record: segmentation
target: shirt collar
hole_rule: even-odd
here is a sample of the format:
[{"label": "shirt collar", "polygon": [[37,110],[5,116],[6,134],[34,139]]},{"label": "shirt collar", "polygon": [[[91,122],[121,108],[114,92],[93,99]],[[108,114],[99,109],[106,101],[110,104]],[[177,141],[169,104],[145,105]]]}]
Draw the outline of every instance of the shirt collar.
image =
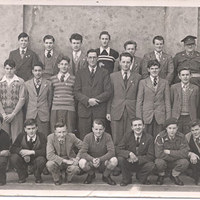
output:
[{"label": "shirt collar", "polygon": [[162,55],[162,51],[158,52],[154,50],[155,55],[163,56]]},{"label": "shirt collar", "polygon": [[45,50],[45,57],[46,55],[46,58],[49,51],[52,57],[53,54],[53,49],[49,50],[51,51]]},{"label": "shirt collar", "polygon": [[[32,137],[32,138],[33,143],[36,139],[37,136],[36,133],[34,137]],[[27,135],[27,141],[30,141],[31,137]]]},{"label": "shirt collar", "polygon": [[105,50],[101,45],[100,50],[100,55],[103,51],[104,49],[108,54],[109,56],[110,52],[110,47],[107,47]]},{"label": "shirt collar", "polygon": [[23,49],[26,54],[27,50],[27,46],[25,49],[19,48],[20,52],[20,55]]},{"label": "shirt collar", "polygon": [[[150,74],[150,78],[152,82],[153,84],[154,82],[154,76],[153,78]],[[159,80],[159,76],[157,76],[157,84]]]},{"label": "shirt collar", "polygon": [[81,54],[81,50],[80,50],[77,52],[73,51],[72,54],[73,54],[73,58],[75,58],[77,56],[79,58]]},{"label": "shirt collar", "polygon": [[59,72],[57,76],[60,81],[62,75],[65,75],[64,80],[66,81],[70,75],[68,72],[65,74],[64,74],[60,72]]},{"label": "shirt collar", "polygon": [[143,134],[139,135],[139,136],[134,133],[135,138],[135,142],[136,141],[138,137],[140,142],[142,135]]},{"label": "shirt collar", "polygon": [[[122,70],[121,71],[123,77],[124,79],[125,72],[126,71]],[[130,74],[130,70],[128,70],[127,72],[127,76],[129,79]]]},{"label": "shirt collar", "polygon": [[97,66],[94,67],[88,66],[90,73],[92,70],[93,68],[94,70],[94,74],[96,72],[97,68]]},{"label": "shirt collar", "polygon": [[[36,78],[34,78],[34,83],[37,84],[38,84],[36,80]],[[39,79],[40,83],[39,81],[40,85],[42,81],[42,78]]]},{"label": "shirt collar", "polygon": [[0,82],[4,82],[5,81],[9,84],[13,82],[14,81],[19,81],[19,77],[15,75],[14,75],[12,79],[6,79],[8,78],[4,75],[1,81]]},{"label": "shirt collar", "polygon": [[185,89],[185,88],[189,88],[189,84],[191,83],[183,84],[181,81],[181,87]]}]

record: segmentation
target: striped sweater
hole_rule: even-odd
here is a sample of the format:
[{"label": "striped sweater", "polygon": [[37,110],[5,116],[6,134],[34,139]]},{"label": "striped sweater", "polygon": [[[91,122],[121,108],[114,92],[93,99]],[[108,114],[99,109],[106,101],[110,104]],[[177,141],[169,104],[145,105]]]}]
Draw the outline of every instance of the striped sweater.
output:
[{"label": "striped sweater", "polygon": [[74,88],[75,76],[70,75],[66,81],[62,82],[58,79],[57,75],[54,76],[52,76],[51,79],[53,90],[53,97],[52,110],[62,110],[75,111],[74,98]]}]

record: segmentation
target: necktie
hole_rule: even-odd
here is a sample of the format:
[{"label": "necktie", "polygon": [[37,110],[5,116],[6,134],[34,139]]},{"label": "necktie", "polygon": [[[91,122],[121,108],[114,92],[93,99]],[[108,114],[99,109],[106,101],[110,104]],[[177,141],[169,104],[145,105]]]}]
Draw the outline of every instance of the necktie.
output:
[{"label": "necktie", "polygon": [[50,58],[51,56],[51,51],[48,51],[47,56],[47,58]]},{"label": "necktie", "polygon": [[77,52],[75,52],[74,59],[75,62],[77,62],[78,58]]},{"label": "necktie", "polygon": [[31,137],[29,141],[29,146],[32,151],[33,148],[33,139]]},{"label": "necktie", "polygon": [[136,143],[136,147],[139,147],[140,142],[140,138],[138,137],[137,136]]},{"label": "necktie", "polygon": [[153,84],[155,88],[157,85],[157,77],[154,77],[154,81]]},{"label": "necktie", "polygon": [[161,53],[157,52],[156,53],[156,58],[160,63],[161,57]]},{"label": "necktie", "polygon": [[39,88],[41,83],[40,80],[41,79],[36,79],[36,88]]},{"label": "necktie", "polygon": [[21,58],[23,59],[25,52],[25,50],[22,50],[21,53]]},{"label": "necktie", "polygon": [[97,144],[98,143],[100,142],[100,138],[98,136],[96,139]]},{"label": "necktie", "polygon": [[124,81],[125,89],[127,86],[128,78],[127,73],[128,72],[124,72]]},{"label": "necktie", "polygon": [[63,73],[60,79],[61,82],[64,82],[65,75]]},{"label": "necktie", "polygon": [[90,73],[91,78],[95,77],[94,76],[94,70],[93,67]]},{"label": "necktie", "polygon": [[108,55],[107,51],[104,49],[101,54],[102,55]]}]

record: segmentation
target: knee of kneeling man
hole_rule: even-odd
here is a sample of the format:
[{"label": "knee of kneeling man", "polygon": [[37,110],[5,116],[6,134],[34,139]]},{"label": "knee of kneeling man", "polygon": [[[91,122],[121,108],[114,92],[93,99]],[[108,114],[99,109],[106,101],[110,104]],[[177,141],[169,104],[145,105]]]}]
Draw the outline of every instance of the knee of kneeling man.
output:
[{"label": "knee of kneeling man", "polygon": [[109,161],[105,162],[106,167],[109,169],[113,169],[118,165],[118,161],[116,157],[112,157]]},{"label": "knee of kneeling man", "polygon": [[54,168],[55,164],[53,161],[47,161],[46,166],[49,171],[50,171]]},{"label": "knee of kneeling man", "polygon": [[80,159],[79,162],[79,166],[81,169],[85,169],[86,168],[87,160],[83,159]]}]

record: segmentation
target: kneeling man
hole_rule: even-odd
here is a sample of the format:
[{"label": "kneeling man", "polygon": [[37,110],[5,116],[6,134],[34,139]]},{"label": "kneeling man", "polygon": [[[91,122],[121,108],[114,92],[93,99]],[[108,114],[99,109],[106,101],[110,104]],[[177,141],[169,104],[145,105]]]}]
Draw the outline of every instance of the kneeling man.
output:
[{"label": "kneeling man", "polygon": [[182,133],[178,132],[178,123],[176,119],[174,118],[169,118],[165,123],[165,130],[159,133],[156,138],[155,141],[155,154],[156,158],[155,162],[157,170],[159,175],[156,184],[161,185],[162,185],[164,180],[165,172],[168,169],[172,170],[171,173],[170,177],[173,182],[177,185],[184,185],[184,183],[179,179],[179,175],[183,172],[188,168],[189,162],[187,159],[189,151],[189,147],[186,140],[184,135]]},{"label": "kneeling man", "polygon": [[54,129],[54,133],[50,134],[47,139],[47,161],[48,159],[47,165],[46,163],[47,168],[52,175],[55,185],[61,185],[62,183],[62,176],[64,173],[65,179],[65,181],[70,182],[71,182],[72,177],[80,172],[80,168],[78,167],[78,163],[80,158],[80,154],[75,155],[74,146],[81,150],[82,142],[82,141],[77,138],[74,133],[68,133],[68,131],[66,125],[61,122],[57,122],[55,125]]},{"label": "kneeling man", "polygon": [[111,173],[117,165],[118,163],[117,159],[115,156],[115,150],[113,142],[111,137],[110,134],[106,133],[105,130],[105,126],[103,121],[99,119],[95,119],[93,122],[92,132],[86,135],[84,139],[83,144],[81,151],[81,160],[79,161],[79,165],[82,170],[89,173],[84,183],[87,184],[93,183],[92,182],[95,177],[95,169],[97,169],[101,172],[103,173],[102,180],[108,184],[111,185],[116,185],[115,181],[111,179],[110,175]]},{"label": "kneeling man", "polygon": [[131,127],[132,131],[125,134],[122,140],[116,148],[118,158],[120,167],[122,172],[122,180],[120,184],[120,186],[125,186],[132,183],[132,179],[131,172],[134,171],[136,172],[136,178],[140,180],[138,181],[143,184],[150,184],[149,180],[147,180],[148,177],[154,169],[155,165],[153,161],[154,159],[154,152],[153,139],[151,135],[144,132],[144,124],[143,120],[139,118],[136,118],[132,120]]}]

